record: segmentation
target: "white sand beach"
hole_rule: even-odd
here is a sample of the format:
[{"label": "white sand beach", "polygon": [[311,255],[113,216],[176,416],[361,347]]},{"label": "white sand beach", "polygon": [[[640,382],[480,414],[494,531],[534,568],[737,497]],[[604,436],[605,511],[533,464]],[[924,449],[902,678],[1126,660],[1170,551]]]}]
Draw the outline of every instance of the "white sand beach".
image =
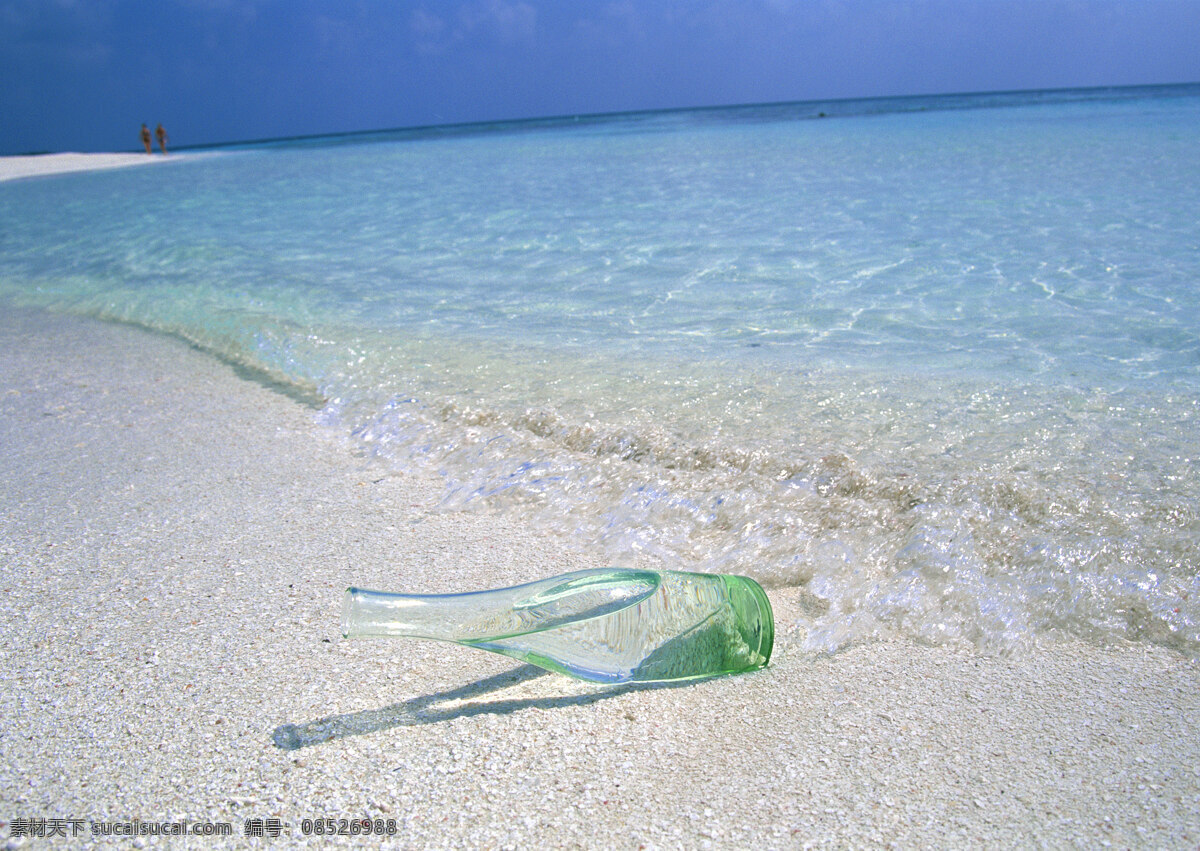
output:
[{"label": "white sand beach", "polygon": [[440,592],[503,586],[603,563],[505,517],[439,511],[439,480],[391,474],[364,461],[313,424],[313,411],[179,342],[132,328],[30,313],[0,317],[0,631],[0,833],[8,842],[16,819],[79,819],[85,835],[102,822],[228,822],[232,839],[192,838],[191,847],[252,843],[244,832],[272,818],[290,843],[303,842],[305,818],[395,819],[397,847],[790,848],[814,845],[926,847],[1197,847],[1200,833],[1200,666],[1174,652],[1137,645],[1103,648],[1062,641],[1008,659],[896,642],[863,644],[831,656],[803,653],[803,597],[797,590],[769,589],[778,622],[775,656],[766,671],[676,687],[601,689],[474,650],[420,641],[345,641],[338,632],[343,587]]},{"label": "white sand beach", "polygon": [[177,156],[173,154],[165,156],[158,154],[150,155],[134,153],[55,153],[49,154],[11,156],[0,157],[0,181],[72,172],[118,168],[168,161]]}]

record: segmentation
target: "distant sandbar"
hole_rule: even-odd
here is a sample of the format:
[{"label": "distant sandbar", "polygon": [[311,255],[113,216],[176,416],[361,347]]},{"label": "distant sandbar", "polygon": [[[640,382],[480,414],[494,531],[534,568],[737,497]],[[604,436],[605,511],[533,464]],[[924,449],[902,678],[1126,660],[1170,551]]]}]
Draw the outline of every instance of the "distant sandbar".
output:
[{"label": "distant sandbar", "polygon": [[116,168],[170,160],[173,155],[166,156],[131,153],[58,153],[54,154],[11,156],[0,157],[0,181],[71,172]]}]

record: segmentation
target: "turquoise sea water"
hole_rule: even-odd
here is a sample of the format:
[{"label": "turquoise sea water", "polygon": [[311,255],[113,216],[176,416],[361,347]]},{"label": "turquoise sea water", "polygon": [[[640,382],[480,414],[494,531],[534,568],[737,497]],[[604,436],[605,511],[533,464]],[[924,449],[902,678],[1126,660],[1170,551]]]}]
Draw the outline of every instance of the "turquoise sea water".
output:
[{"label": "turquoise sea water", "polygon": [[176,335],[317,401],[319,420],[397,468],[432,470],[445,476],[447,509],[511,511],[617,563],[748,574],[768,585],[803,585],[815,596],[807,642],[818,649],[891,633],[1003,652],[1055,634],[1152,642],[1200,653],[1200,86],[898,99],[668,112],[296,140],[223,149],[147,168],[41,178],[0,185],[0,301],[128,322]]}]

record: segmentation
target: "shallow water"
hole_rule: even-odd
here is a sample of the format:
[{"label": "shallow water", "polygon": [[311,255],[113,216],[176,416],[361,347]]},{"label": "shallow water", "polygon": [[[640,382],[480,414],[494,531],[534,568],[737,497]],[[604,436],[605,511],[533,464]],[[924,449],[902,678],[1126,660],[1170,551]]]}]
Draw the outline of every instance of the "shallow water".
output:
[{"label": "shallow water", "polygon": [[131,322],[176,335],[322,402],[320,419],[398,467],[439,470],[447,480],[447,508],[512,510],[620,563],[750,574],[766,584],[804,584],[817,598],[807,640],[818,649],[892,633],[1004,652],[1053,633],[1162,643],[1195,655],[1200,649],[1200,237],[1200,87],[923,98],[678,112],[324,139],[233,149],[152,169],[43,178],[0,185],[0,300]]}]

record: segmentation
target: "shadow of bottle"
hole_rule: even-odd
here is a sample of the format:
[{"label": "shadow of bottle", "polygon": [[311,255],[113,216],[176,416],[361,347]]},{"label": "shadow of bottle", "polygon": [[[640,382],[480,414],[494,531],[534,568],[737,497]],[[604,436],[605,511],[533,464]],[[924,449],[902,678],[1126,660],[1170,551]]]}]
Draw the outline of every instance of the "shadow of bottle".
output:
[{"label": "shadow of bottle", "polygon": [[492,700],[472,700],[550,674],[532,664],[523,666],[449,690],[419,697],[376,709],[330,716],[301,724],[283,724],[272,732],[272,742],[281,749],[291,751],[346,737],[373,733],[403,726],[419,726],[479,715],[505,715],[530,708],[553,709],[569,706],[585,706],[635,691],[689,686],[699,681],[629,683],[601,688],[581,694]]}]

